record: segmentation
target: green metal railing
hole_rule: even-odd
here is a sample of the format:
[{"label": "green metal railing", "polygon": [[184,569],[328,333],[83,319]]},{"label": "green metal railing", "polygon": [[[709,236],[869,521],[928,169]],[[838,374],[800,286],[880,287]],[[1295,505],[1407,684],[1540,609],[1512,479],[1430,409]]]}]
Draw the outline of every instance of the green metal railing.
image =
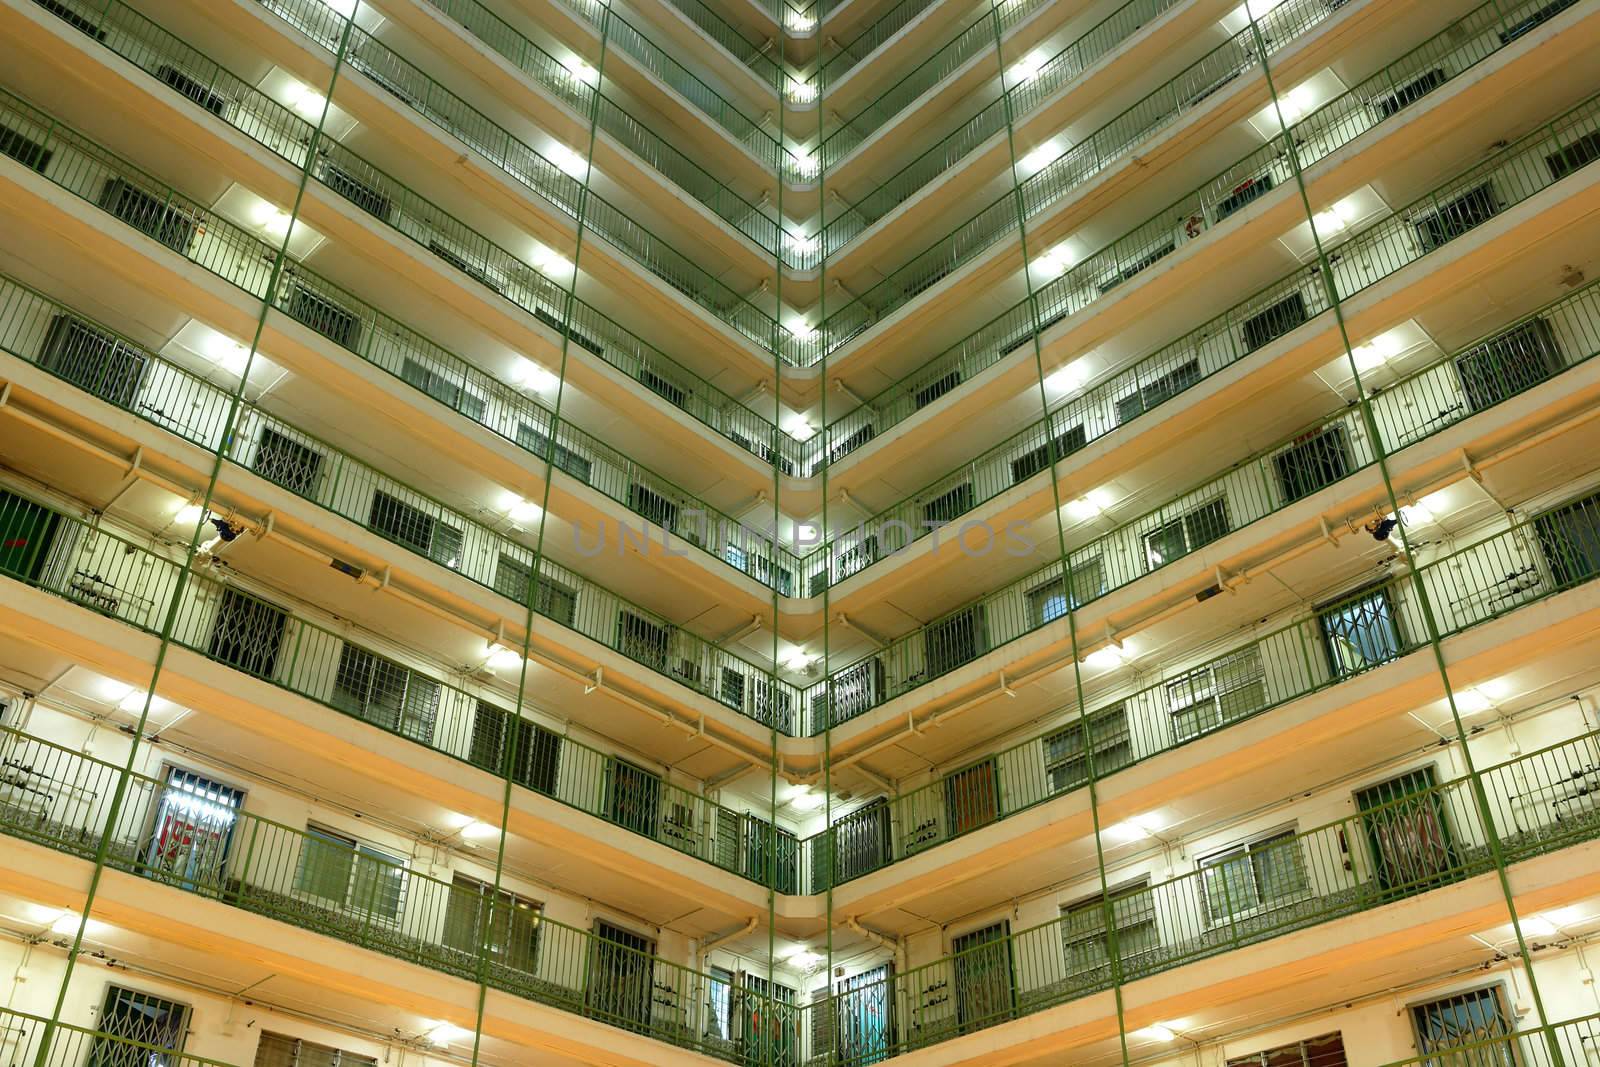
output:
[{"label": "green metal railing", "polygon": [[[534,399],[501,382],[303,268],[294,267],[279,294],[278,310],[541,459],[551,447],[552,414]],[[44,176],[110,212],[254,296],[265,294],[264,241],[194,203],[0,90],[0,114],[45,152]],[[563,471],[611,497],[652,522],[765,585],[787,592],[800,565],[787,549],[719,511],[570,424],[561,425],[555,445]],[[647,387],[720,424],[721,433],[772,463],[758,436],[765,424],[744,406],[691,405],[691,396],[656,371],[648,349],[631,366],[624,350],[610,352],[609,360],[629,370]],[[601,343],[584,337],[588,344],[609,352]]]},{"label": "green metal railing", "polygon": [[[932,534],[931,524],[952,523],[1082,447],[1166,402],[1326,310],[1327,297],[1314,275],[1298,271],[1180,339],[1065,402],[1049,416],[888,508],[811,551],[828,553],[829,570],[807,565],[808,592],[817,593],[822,581],[838,582]],[[1594,160],[1589,143],[1600,134],[1600,96],[1587,101],[1418,200],[1339,243],[1341,295],[1346,296],[1393,273]],[[1159,257],[1119,241],[1037,292],[1040,314],[1050,320],[1063,318],[1110,291]],[[1020,306],[979,332],[978,360],[963,348],[954,368],[941,362],[942,377],[917,377],[922,388],[890,411],[903,417],[957,387],[984,354],[1015,350],[1028,340],[1027,309]],[[860,408],[833,425],[852,434],[835,442],[831,458],[839,458],[840,448],[868,439],[878,423],[863,421]],[[1133,240],[1146,243],[1149,226],[1133,231]],[[1245,508],[1256,517],[1266,513],[1256,501]],[[1354,443],[1361,436],[1353,421],[1346,437]],[[1486,185],[1492,189],[1489,201],[1473,193]],[[1165,217],[1160,219],[1171,249],[1171,227]],[[1138,269],[1117,268],[1137,255]],[[1195,506],[1187,497],[1176,505]],[[1346,467],[1357,457],[1343,455]]]},{"label": "green metal railing", "polygon": [[[1114,961],[1124,983],[1451,885],[1495,869],[1489,834],[1498,835],[1507,863],[1524,860],[1600,836],[1600,802],[1571,788],[1572,779],[1594,773],[1600,764],[1600,735],[1590,734],[1493,766],[1480,773],[1486,792],[1497,799],[1487,825],[1466,777],[1408,791],[1328,824],[1259,841],[1247,851],[1161,882],[1116,894],[1109,907],[1119,935],[1108,939],[1104,909],[1070,912],[1056,920],[996,938],[900,974],[854,995],[893,1006],[893,1035],[874,1049],[836,1050],[834,1063],[868,1063],[1028,1015],[1112,987]],[[1394,840],[1416,841],[1417,825],[1427,826],[1421,847],[1396,846]],[[810,1035],[807,1013],[827,1007],[807,1006],[798,1033]],[[1566,793],[1575,797],[1563,806],[1547,802]]]},{"label": "green metal railing", "polygon": [[[766,838],[747,817],[608,754],[534,726],[500,705],[503,693],[455,686],[440,669],[421,669],[308,620],[234,582],[196,571],[185,584],[173,639],[179,646],[405,739],[497,774],[506,773],[507,737],[518,736],[518,763],[509,770],[513,780],[533,791],[764,885],[778,866],[765,859]],[[156,632],[177,583],[179,563],[126,537],[0,489],[0,524],[8,545],[0,555],[0,574],[150,633]],[[545,562],[535,608],[545,617],[573,609],[561,592],[572,577]],[[757,669],[727,656],[725,666],[737,670],[754,709],[767,679]],[[642,642],[638,626],[621,634],[621,644]],[[792,856],[777,877],[780,887],[792,881]],[[524,565],[518,599],[526,603],[528,571]],[[583,611],[593,587],[578,591],[578,610]],[[712,695],[726,698],[730,684],[723,678]]]},{"label": "green metal railing", "polygon": [[[738,1062],[740,1041],[709,1026],[715,978],[555,920],[510,900],[424,873],[407,858],[353,845],[332,834],[290,826],[185,790],[181,783],[130,773],[129,789],[111,830],[110,867],[467,980],[477,980],[482,945],[488,948],[487,983],[514,995]],[[12,729],[0,727],[0,747],[9,765],[33,784],[30,799],[0,804],[0,831],[77,856],[90,857],[109,815],[106,807],[122,768]],[[764,998],[741,990],[739,1008],[754,1017],[767,1018]],[[63,1034],[94,1036],[91,1032],[67,1027]],[[57,1038],[68,1051],[79,1038]]]},{"label": "green metal railing", "polygon": [[[1262,146],[1144,224],[1078,263],[1037,292],[1041,320],[1047,324],[1083,308],[1286,178],[1287,170],[1275,141]],[[1498,0],[1490,0],[1417,48],[1293,127],[1317,145],[1307,163],[1320,159],[1419,99],[1424,93],[1408,88],[1420,73],[1440,71],[1431,89],[1516,40],[1508,31],[1547,0],[1527,0],[1503,12]],[[1257,63],[1249,27],[1046,165],[1019,185],[1027,217],[1035,217],[1121,158],[1157,130],[1203,102]],[[817,330],[826,351],[834,350],[980,255],[1016,228],[1010,193],[985,207],[854,300],[830,314]],[[1262,32],[1279,50],[1332,15],[1322,0],[1290,0],[1265,16]],[[1018,92],[1030,91],[1039,81],[1035,77],[1016,87]],[[998,131],[1004,113],[994,120]]]},{"label": "green metal railing", "polygon": [[[823,255],[834,253],[1004,128],[1008,105],[1014,117],[1027,113],[1122,43],[1151,20],[1175,5],[1179,0],[1129,0],[1048,60],[1028,79],[1010,87],[997,99],[875,188],[833,216],[822,232]],[[987,12],[952,41],[823,140],[818,153],[827,167],[835,165],[922,95],[993,44],[992,16]],[[1002,16],[1017,10],[1034,10],[1033,0],[1001,4]]]},{"label": "green metal railing", "polygon": [[[644,163],[696,199],[767,254],[786,252],[777,223],[512,27],[473,0],[428,0],[434,7],[495,50],[556,99],[585,114],[593,96],[599,94],[599,125]],[[514,137],[360,28],[354,29],[348,59],[356,69],[520,179],[520,171],[503,163],[509,154],[500,148]],[[336,50],[344,28],[343,19],[317,0],[261,0],[264,7],[330,51]]]},{"label": "green metal railing", "polygon": [[114,1065],[160,1064],[164,1067],[234,1067],[226,1062],[197,1056],[143,1041],[124,1033],[115,1033],[78,1026],[9,1008],[0,1008],[0,1029],[5,1033],[12,1064],[34,1064],[38,1067],[81,1067],[85,1064],[107,1067]]},{"label": "green metal railing", "polygon": [[[549,324],[564,318],[564,291],[557,281],[337,142],[327,141],[325,154],[314,169],[317,179],[373,217],[442,258],[472,279]],[[101,43],[165,82],[187,98],[228,122],[230,115],[261,112],[274,117],[267,129],[290,131],[258,142],[299,166],[312,125],[118,0],[108,0],[103,7],[62,0],[64,8],[100,24],[107,34]],[[567,216],[575,218],[585,185],[361,30],[352,32],[349,63],[392,95],[458,139]],[[768,349],[798,344],[776,321],[610,203],[588,191],[585,224],[623,254],[759,346]],[[317,4],[302,20],[305,29],[332,32],[337,13]],[[255,138],[261,123],[236,126]],[[278,0],[274,9],[300,11],[286,0]]]},{"label": "green metal railing", "polygon": [[782,68],[768,54],[769,46],[762,42],[752,41],[702,0],[667,0],[671,7],[677,10],[689,21],[722,47],[738,62],[748,67],[762,83],[776,92],[785,90],[786,82],[800,80],[786,76]]}]

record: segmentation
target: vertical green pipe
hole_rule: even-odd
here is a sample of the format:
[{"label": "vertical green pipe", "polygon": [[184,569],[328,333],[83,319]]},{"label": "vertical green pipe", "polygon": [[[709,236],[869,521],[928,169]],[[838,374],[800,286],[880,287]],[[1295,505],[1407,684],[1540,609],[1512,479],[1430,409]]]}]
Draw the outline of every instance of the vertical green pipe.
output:
[{"label": "vertical green pipe", "polygon": [[[544,467],[544,486],[538,532],[525,595],[524,632],[516,700],[512,718],[507,721],[506,740],[502,746],[502,811],[491,892],[477,946],[477,997],[471,1066],[479,1065],[488,990],[488,970],[495,919],[504,872],[510,810],[523,706],[526,701],[529,659],[546,532],[548,528],[548,507],[553,479],[570,344],[572,317],[582,251],[596,138],[598,107],[605,76],[611,13],[607,5],[601,20],[600,46],[595,83],[589,95],[588,126],[584,176],[579,195],[571,279],[565,290],[562,322],[568,327],[562,331],[556,399],[552,410]],[[541,961],[536,957],[532,964],[537,970]],[[585,960],[592,952],[592,946],[585,953]]]},{"label": "vertical green pipe", "polygon": [[[841,1031],[833,992],[834,946],[834,887],[837,876],[835,865],[838,852],[834,830],[831,738],[833,726],[833,702],[830,615],[833,541],[829,534],[829,470],[828,369],[831,352],[824,342],[817,367],[819,386],[819,430],[812,440],[820,442],[820,514],[817,527],[819,543],[828,547],[820,554],[823,567],[821,668],[823,717],[821,782],[824,793],[823,830],[816,838],[825,854],[819,859],[813,856],[812,869],[824,872],[824,995],[811,1010],[821,1011],[827,1023],[830,1048]],[[822,150],[826,132],[824,117],[827,92],[821,74],[824,58],[820,37],[812,79],[816,85],[817,228],[818,325],[827,322],[826,158]],[[797,591],[803,596],[809,596],[809,586]]]},{"label": "vertical green pipe", "polygon": [[94,865],[51,1015],[43,1030],[35,1059],[35,1067],[45,1067],[82,946],[83,937],[107,864],[110,844],[121,814],[149,718],[158,683],[173,642],[173,635],[191,570],[198,552],[203,530],[224,465],[224,454],[231,441],[249,376],[282,277],[289,246],[317,156],[328,112],[360,6],[359,1],[345,22],[324,97],[321,114],[309,140],[284,236],[274,259],[246,359],[236,387],[230,393],[224,427],[213,456],[206,489],[201,502],[202,516],[190,539],[183,566],[178,570],[160,634],[160,641],[140,714],[133,729],[129,752],[118,781],[94,855]]},{"label": "vertical green pipe", "polygon": [[[1442,639],[1432,604],[1418,570],[1409,563],[1416,558],[1409,541],[1405,522],[1396,523],[1412,581],[1428,629],[1430,649],[1441,680],[1474,799],[1484,826],[1498,881],[1509,914],[1540,1026],[1544,1028],[1555,1065],[1563,1063],[1562,1051],[1551,1029],[1510,885],[1504,851],[1489,801],[1472,757],[1442,649]],[[1370,396],[1357,366],[1335,278],[1321,238],[1314,223],[1314,214],[1294,138],[1284,117],[1275,85],[1267,46],[1255,16],[1247,11],[1257,50],[1299,196],[1316,251],[1319,277],[1325,290],[1356,387],[1363,424],[1370,439],[1392,513],[1399,519],[1401,511],[1384,446],[1370,405]]]},{"label": "vertical green pipe", "polygon": [[991,0],[991,17],[1006,125],[1009,167],[1023,269],[1033,327],[1032,340],[1039,394],[1044,421],[1049,473],[1070,642],[1075,695],[1083,739],[1098,878],[1101,891],[1101,908],[1107,936],[1107,947],[1117,1019],[1120,1058],[1125,1067],[1129,1061],[1120,958],[1105,866],[1088,709],[1084,695],[1073,593],[1075,586],[1061,513],[1062,507],[1056,464],[1063,457],[1057,456],[1042,357],[1041,318],[1030,270],[1031,265],[1027,237],[1027,215],[1017,171],[1018,161],[1015,140],[1015,118],[1006,81],[1005,58],[998,0]]},{"label": "vertical green pipe", "polygon": [[[767,1002],[761,1018],[768,1035],[764,1042],[766,1063],[771,1067],[775,1062],[778,1033],[787,1033],[789,1021],[781,1012],[774,975],[776,938],[775,927],[776,896],[783,865],[778,850],[777,804],[778,768],[780,757],[778,723],[779,702],[780,582],[771,582],[772,667],[768,680],[768,708],[770,745],[767,871]],[[784,162],[788,137],[785,124],[786,96],[784,89],[786,50],[786,38],[781,25],[777,34],[780,78],[777,93],[778,135],[779,148],[775,176],[777,190],[778,238],[774,256],[775,302],[772,339],[772,419],[776,434],[780,426],[783,385],[783,339],[787,331],[782,325],[784,269],[783,254],[784,193],[785,189]],[[777,576],[782,468],[774,461],[770,466],[772,490],[772,536],[769,550],[773,558],[772,575]]]}]

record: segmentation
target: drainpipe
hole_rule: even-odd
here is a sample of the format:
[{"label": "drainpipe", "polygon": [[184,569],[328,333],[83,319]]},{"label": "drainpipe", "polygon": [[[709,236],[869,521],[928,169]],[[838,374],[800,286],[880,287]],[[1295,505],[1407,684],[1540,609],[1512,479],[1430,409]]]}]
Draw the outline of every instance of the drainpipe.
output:
[{"label": "drainpipe", "polygon": [[745,925],[729,933],[721,935],[702,942],[699,948],[699,957],[700,967],[703,971],[707,965],[707,959],[711,951],[739,938],[743,937],[754,931],[758,923],[757,915],[751,915]]},{"label": "drainpipe", "polygon": [[894,959],[896,971],[903,973],[905,969],[902,946],[899,940],[882,935],[868,929],[861,925],[857,916],[849,915],[845,919],[845,926],[854,933],[873,944],[890,951]]}]

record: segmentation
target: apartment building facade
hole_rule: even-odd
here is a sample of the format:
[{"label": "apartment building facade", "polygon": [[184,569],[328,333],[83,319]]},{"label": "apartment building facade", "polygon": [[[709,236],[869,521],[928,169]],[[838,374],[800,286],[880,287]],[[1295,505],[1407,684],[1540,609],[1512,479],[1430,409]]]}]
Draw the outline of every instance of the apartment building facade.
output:
[{"label": "apartment building facade", "polygon": [[1589,960],[1600,907],[1600,191],[1600,0],[313,0],[0,0],[0,844],[0,1011],[9,1062],[44,1067],[310,1067],[314,1064],[861,1064],[1590,1065],[1600,1048],[1600,999]]}]

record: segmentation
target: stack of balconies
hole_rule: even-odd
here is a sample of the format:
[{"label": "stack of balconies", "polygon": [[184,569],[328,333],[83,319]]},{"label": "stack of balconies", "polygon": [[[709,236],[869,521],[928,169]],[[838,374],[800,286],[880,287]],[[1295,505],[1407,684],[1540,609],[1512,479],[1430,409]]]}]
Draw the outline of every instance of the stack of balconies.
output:
[{"label": "stack of balconies", "polygon": [[[261,0],[2,0],[15,60],[0,78],[0,381],[0,569],[5,585],[0,829],[16,854],[0,905],[26,998],[8,1009],[17,1057],[264,1063],[284,1054],[625,1063],[1123,1062],[1163,1059],[1175,1034],[1233,1057],[1342,1028],[1299,1021],[1346,1012],[1340,1053],[1404,1062],[1412,1049],[1356,1042],[1357,1006],[1402,997],[1419,1066],[1445,1050],[1558,1065],[1583,1057],[1592,1011],[1568,995],[1600,896],[1593,879],[1600,489],[1595,453],[1600,85],[1585,60],[1600,29],[1595,0],[1423,4],[1349,0],[815,4]],[[1436,1041],[1423,1024],[1477,966],[1508,973],[1502,1018]],[[277,1022],[246,1041],[232,1021],[243,989]]]}]

